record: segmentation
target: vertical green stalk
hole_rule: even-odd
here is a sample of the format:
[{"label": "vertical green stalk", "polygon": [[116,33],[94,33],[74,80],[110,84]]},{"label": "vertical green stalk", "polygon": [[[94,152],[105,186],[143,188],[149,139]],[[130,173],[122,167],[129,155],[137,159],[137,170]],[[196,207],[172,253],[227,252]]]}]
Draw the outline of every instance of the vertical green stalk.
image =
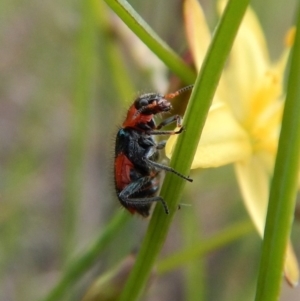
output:
[{"label": "vertical green stalk", "polygon": [[[197,79],[187,110],[184,121],[187,131],[179,137],[171,162],[171,166],[175,169],[184,174],[188,173],[192,162],[211,102],[228,55],[231,48],[238,29],[247,7],[249,0],[230,0],[215,33],[209,50],[202,66],[200,75]],[[170,214],[166,216],[162,207],[158,204],[152,217],[133,270],[123,291],[120,301],[133,301],[138,299],[141,295],[148,279],[153,266],[166,238],[170,226],[178,205],[184,186],[184,181],[175,175],[167,174],[161,191],[161,195],[168,203]]]},{"label": "vertical green stalk", "polygon": [[[205,269],[204,258],[199,256],[198,258],[186,264],[184,269],[185,281],[185,300],[194,301],[201,301],[206,300],[205,295]],[[194,210],[182,210],[181,215],[181,227],[183,230],[183,235],[184,242],[187,247],[194,246],[195,242],[201,240],[201,231],[199,217]]]},{"label": "vertical green stalk", "polygon": [[99,30],[100,28],[99,43],[99,55],[101,55],[100,70],[100,75],[107,80],[102,84],[107,86],[108,81],[116,92],[116,96],[120,99],[127,99],[128,95],[133,95],[135,89],[132,81],[125,66],[121,51],[113,32],[114,28],[113,29],[114,24],[112,19],[110,18],[109,9],[105,3],[101,1],[97,0],[93,0],[95,9],[97,16],[97,21]]},{"label": "vertical green stalk", "polygon": [[298,179],[300,163],[300,69],[300,7],[299,5],[297,24],[297,30],[294,47],[293,46],[290,70],[288,81],[286,101],[283,116],[282,126],[271,189],[262,251],[256,296],[256,301],[273,301],[279,299],[281,287],[286,248],[290,235],[294,215],[296,195],[298,187]]},{"label": "vertical green stalk", "polygon": [[75,71],[74,95],[72,104],[71,129],[68,154],[67,155],[65,190],[64,219],[64,249],[63,257],[65,261],[73,247],[76,226],[76,223],[83,179],[83,169],[86,139],[88,135],[89,115],[89,111],[91,99],[91,90],[94,77],[96,51],[95,42],[96,38],[95,31],[95,19],[92,0],[81,1],[81,25],[79,32],[77,43],[77,47]]}]

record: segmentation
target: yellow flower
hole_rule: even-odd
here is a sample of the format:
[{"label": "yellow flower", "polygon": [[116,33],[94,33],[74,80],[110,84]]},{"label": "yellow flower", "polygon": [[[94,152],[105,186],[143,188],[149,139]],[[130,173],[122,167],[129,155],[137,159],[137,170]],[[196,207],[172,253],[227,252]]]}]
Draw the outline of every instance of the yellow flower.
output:
[{"label": "yellow flower", "polygon": [[[283,109],[283,78],[289,52],[287,48],[276,63],[271,64],[264,35],[254,12],[249,7],[238,33],[227,64],[222,76],[201,137],[193,163],[192,168],[203,168],[216,167],[231,163],[234,163],[236,174],[245,205],[260,235],[263,236],[269,192],[269,185],[272,174],[275,159]],[[201,8],[197,0],[185,0],[184,5],[184,13],[187,37],[196,66],[199,70],[211,39],[209,30]],[[291,285],[296,285],[299,277],[298,264],[290,242],[287,247],[287,252],[285,266],[285,275]],[[170,158],[177,137],[173,136],[169,140],[166,146],[166,153]],[[224,0],[220,6],[224,7]]]}]

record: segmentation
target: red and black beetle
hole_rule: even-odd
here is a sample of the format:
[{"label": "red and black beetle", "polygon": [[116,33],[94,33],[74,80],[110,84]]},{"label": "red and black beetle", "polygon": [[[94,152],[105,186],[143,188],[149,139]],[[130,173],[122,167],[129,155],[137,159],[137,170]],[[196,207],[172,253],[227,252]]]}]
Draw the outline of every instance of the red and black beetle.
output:
[{"label": "red and black beetle", "polygon": [[[188,181],[192,182],[192,179],[181,174],[170,167],[157,162],[159,155],[159,150],[163,149],[166,143],[165,141],[157,143],[154,140],[153,135],[167,135],[180,134],[183,130],[181,126],[181,118],[178,114],[166,119],[156,126],[154,119],[154,115],[164,112],[170,111],[172,107],[168,100],[173,98],[185,91],[192,89],[193,86],[187,86],[175,92],[164,95],[157,93],[149,93],[139,96],[128,110],[127,116],[121,128],[118,132],[116,137],[114,170],[115,186],[118,198],[122,205],[132,213],[136,212],[145,217],[149,216],[149,211],[152,203],[157,201],[161,202],[167,215],[169,212],[168,207],[163,198],[156,195],[160,187],[159,178],[159,174],[161,170],[171,172]],[[178,127],[181,127],[178,131],[162,131],[161,128],[176,121]]]}]

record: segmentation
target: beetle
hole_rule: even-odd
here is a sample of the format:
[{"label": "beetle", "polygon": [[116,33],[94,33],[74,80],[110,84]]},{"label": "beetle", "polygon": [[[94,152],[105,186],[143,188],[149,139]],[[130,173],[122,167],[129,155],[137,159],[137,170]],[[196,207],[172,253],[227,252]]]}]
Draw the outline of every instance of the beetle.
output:
[{"label": "beetle", "polygon": [[[192,179],[181,174],[172,168],[158,162],[159,156],[159,151],[165,147],[166,141],[156,143],[154,139],[154,135],[172,135],[182,133],[184,129],[181,125],[181,117],[177,115],[172,116],[162,121],[160,124],[156,125],[154,118],[156,114],[170,111],[172,107],[169,100],[186,91],[193,89],[192,85],[183,88],[175,92],[164,95],[157,93],[148,93],[140,95],[133,103],[128,110],[126,118],[116,135],[115,150],[114,171],[115,187],[119,201],[131,213],[137,213],[144,217],[148,217],[152,202],[161,202],[167,215],[169,212],[168,206],[162,197],[156,195],[160,187],[159,175],[162,170],[173,173],[178,176],[192,183]],[[178,131],[160,130],[165,126],[176,121],[177,127],[180,127]]]}]

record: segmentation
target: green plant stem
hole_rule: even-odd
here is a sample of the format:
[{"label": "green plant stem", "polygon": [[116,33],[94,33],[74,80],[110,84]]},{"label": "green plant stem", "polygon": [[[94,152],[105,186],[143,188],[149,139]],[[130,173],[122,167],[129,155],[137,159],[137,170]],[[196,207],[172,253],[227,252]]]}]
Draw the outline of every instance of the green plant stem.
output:
[{"label": "green plant stem", "polygon": [[65,191],[64,216],[64,232],[63,241],[64,239],[63,261],[66,262],[74,245],[74,241],[78,211],[78,204],[80,200],[81,190],[83,179],[83,170],[86,139],[88,137],[90,105],[91,103],[92,87],[95,71],[96,45],[95,19],[92,1],[88,0],[81,3],[82,18],[77,41],[77,57],[75,73],[75,84],[74,82],[75,91],[72,105],[71,128],[69,147],[67,158],[66,170]]},{"label": "green plant stem", "polygon": [[189,67],[185,63],[152,29],[133,8],[127,1],[123,0],[104,0],[111,8],[124,22],[139,38],[151,50],[166,64],[166,66],[182,79],[182,80],[188,84],[194,82],[196,75],[194,71]]},{"label": "green plant stem", "polygon": [[[201,69],[200,75],[197,79],[186,113],[184,124],[187,130],[183,135],[180,135],[170,164],[173,168],[184,174],[188,173],[196,150],[209,108],[211,104],[221,73],[231,48],[242,18],[246,10],[249,0],[232,0],[229,1],[215,33],[208,52]],[[167,202],[171,213],[167,217],[159,203],[154,212],[135,264],[127,283],[120,298],[120,301],[132,301],[137,300],[142,293],[148,279],[156,258],[163,245],[173,218],[178,206],[179,201],[185,184],[182,179],[171,174],[167,174],[161,191],[161,195]]]},{"label": "green plant stem", "polygon": [[122,210],[117,213],[113,218],[106,226],[101,233],[81,255],[72,259],[62,275],[60,281],[56,285],[50,292],[42,301],[58,301],[67,292],[71,285],[75,283],[97,260],[100,254],[103,250],[115,236],[116,232],[120,230],[129,219],[130,215],[126,212]]},{"label": "green plant stem", "polygon": [[104,85],[107,86],[107,82],[111,82],[111,83],[116,94],[119,99],[127,99],[128,95],[133,95],[135,90],[136,90],[125,66],[125,64],[122,56],[122,52],[113,34],[113,22],[111,22],[109,11],[109,7],[102,1],[97,0],[93,0],[96,13],[97,17],[98,28],[100,29],[100,34],[98,37],[99,43],[98,47],[101,54],[102,59],[100,63],[100,75],[106,79]]},{"label": "green plant stem", "polygon": [[273,301],[279,299],[281,287],[286,248],[289,238],[294,215],[296,195],[298,187],[298,177],[300,165],[300,84],[300,7],[299,5],[297,25],[297,31],[294,46],[292,52],[290,71],[287,88],[287,93],[278,148],[270,194],[264,237],[256,295],[256,301]]},{"label": "green plant stem", "polygon": [[221,231],[211,237],[197,242],[181,251],[169,256],[165,259],[158,262],[157,266],[157,270],[158,274],[164,274],[169,272],[184,265],[185,264],[214,251],[218,250],[241,238],[250,233],[254,232],[254,228],[253,224],[249,221],[245,221],[232,225]]},{"label": "green plant stem", "polygon": [[[186,300],[193,301],[201,301],[206,300],[205,293],[206,284],[205,277],[205,261],[203,257],[199,256],[189,261],[185,266],[183,271],[184,273],[184,295]],[[203,241],[202,236],[202,230],[199,215],[196,210],[180,210],[180,219],[181,224],[183,245],[189,247],[195,246],[193,245],[200,240]],[[188,193],[185,193],[185,198],[189,199]],[[159,267],[157,271],[159,274]]]}]

